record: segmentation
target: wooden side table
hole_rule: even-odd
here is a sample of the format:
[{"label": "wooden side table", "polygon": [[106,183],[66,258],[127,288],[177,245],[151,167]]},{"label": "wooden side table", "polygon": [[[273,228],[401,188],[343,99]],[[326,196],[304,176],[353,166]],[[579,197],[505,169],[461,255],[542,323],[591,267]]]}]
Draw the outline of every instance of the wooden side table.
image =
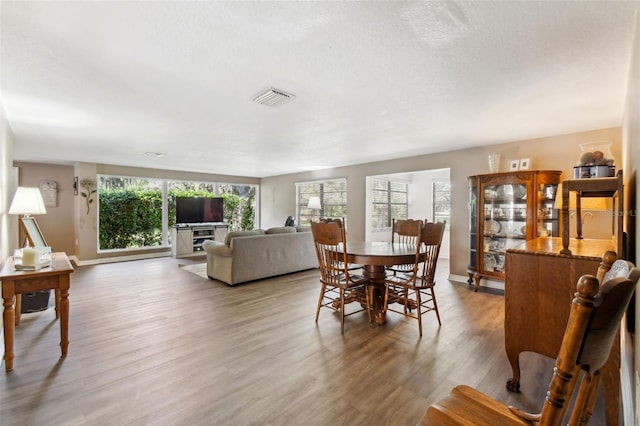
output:
[{"label": "wooden side table", "polygon": [[612,237],[615,244],[615,251],[619,258],[624,258],[623,247],[623,216],[624,212],[623,201],[623,175],[622,171],[618,171],[617,176],[608,178],[598,178],[570,179],[562,181],[562,207],[561,211],[562,221],[562,248],[559,253],[571,255],[572,251],[569,247],[569,231],[570,227],[569,212],[569,206],[570,192],[576,192],[576,229],[577,235],[576,239],[583,239],[582,230],[581,205],[581,198],[611,198],[614,203],[611,214],[612,216]]},{"label": "wooden side table", "polygon": [[20,271],[14,269],[14,261],[12,257],[7,260],[0,274],[0,281],[2,281],[2,295],[4,308],[3,315],[4,339],[4,352],[5,368],[7,372],[13,369],[14,350],[14,335],[17,313],[15,312],[14,301],[20,294],[31,292],[55,289],[56,299],[56,317],[60,319],[61,349],[61,356],[67,356],[68,346],[69,302],[70,275],[74,270],[66,254],[62,252],[52,253],[52,261],[51,266],[37,271]]},{"label": "wooden side table", "polygon": [[[596,275],[604,253],[608,251],[617,251],[614,244],[611,240],[588,239],[572,239],[568,246],[572,254],[568,255],[559,253],[563,243],[560,237],[550,238],[544,237],[529,241],[515,249],[507,250],[506,258],[505,285],[505,350],[514,375],[507,382],[507,390],[518,392],[520,385],[519,353],[527,351],[535,352],[553,358],[557,358],[564,334],[578,278],[585,274]],[[620,375],[620,348],[618,342],[613,348],[606,363],[601,371],[601,380],[604,390],[607,425],[618,425]]]}]

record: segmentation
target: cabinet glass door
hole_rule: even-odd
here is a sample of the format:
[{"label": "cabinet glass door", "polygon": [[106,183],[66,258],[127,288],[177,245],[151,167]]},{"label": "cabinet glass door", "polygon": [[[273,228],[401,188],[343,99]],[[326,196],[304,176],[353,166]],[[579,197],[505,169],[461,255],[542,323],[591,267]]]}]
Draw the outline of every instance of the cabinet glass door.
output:
[{"label": "cabinet glass door", "polygon": [[546,237],[548,236],[555,237],[559,236],[559,211],[556,207],[555,200],[557,194],[558,184],[539,184],[537,194],[538,200],[537,221],[536,234],[532,237]]},{"label": "cabinet glass door", "polygon": [[521,245],[527,238],[527,225],[528,203],[527,184],[512,184],[490,185],[484,186],[483,225],[483,253],[482,264],[478,266],[486,273],[500,275],[504,273],[505,258],[506,250]]},{"label": "cabinet glass door", "polygon": [[[469,208],[470,212],[469,217],[469,229],[470,235],[469,239],[470,247],[468,269],[474,273],[477,269],[477,242],[478,222],[477,218],[478,212],[478,198],[477,194],[478,188],[476,179],[471,179],[469,182]],[[472,276],[470,275],[468,283],[471,284]]]}]

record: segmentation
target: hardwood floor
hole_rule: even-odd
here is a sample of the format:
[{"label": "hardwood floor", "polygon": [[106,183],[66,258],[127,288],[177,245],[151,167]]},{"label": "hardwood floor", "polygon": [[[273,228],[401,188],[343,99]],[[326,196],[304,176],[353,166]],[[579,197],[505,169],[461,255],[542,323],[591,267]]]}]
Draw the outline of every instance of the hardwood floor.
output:
[{"label": "hardwood floor", "polygon": [[[80,267],[71,275],[69,356],[59,358],[59,328],[52,309],[24,315],[16,330],[14,372],[0,372],[0,422],[4,425],[335,425],[415,425],[430,404],[445,396],[455,384],[468,384],[496,398],[529,411],[539,411],[552,371],[553,360],[525,352],[521,357],[523,372],[521,394],[511,394],[504,388],[511,371],[504,350],[504,295],[489,291],[473,292],[465,285],[447,282],[448,266],[445,260],[439,266],[437,292],[443,325],[439,329],[434,313],[424,316],[423,337],[419,339],[417,322],[389,312],[386,326],[369,324],[365,313],[347,317],[344,336],[340,334],[339,316],[324,308],[317,325],[313,320],[319,289],[317,269],[233,287],[195,275],[177,266],[194,260],[163,258]],[[593,424],[599,424],[602,409],[597,405]]]}]

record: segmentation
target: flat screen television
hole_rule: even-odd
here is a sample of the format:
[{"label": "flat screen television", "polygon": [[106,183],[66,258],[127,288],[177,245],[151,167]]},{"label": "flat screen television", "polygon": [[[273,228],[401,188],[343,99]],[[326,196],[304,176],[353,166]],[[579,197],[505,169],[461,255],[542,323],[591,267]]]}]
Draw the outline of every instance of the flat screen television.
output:
[{"label": "flat screen television", "polygon": [[224,205],[223,198],[191,197],[176,197],[176,224],[197,223],[223,222],[224,218]]}]

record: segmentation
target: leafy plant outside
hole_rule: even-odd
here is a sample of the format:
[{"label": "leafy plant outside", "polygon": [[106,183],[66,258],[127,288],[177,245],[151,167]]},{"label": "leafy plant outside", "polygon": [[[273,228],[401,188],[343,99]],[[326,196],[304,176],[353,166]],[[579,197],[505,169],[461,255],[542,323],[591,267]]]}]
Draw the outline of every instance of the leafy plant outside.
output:
[{"label": "leafy plant outside", "polygon": [[[104,250],[160,246],[162,242],[162,191],[158,189],[111,189],[99,188],[99,249]],[[229,230],[242,230],[254,228],[255,211],[253,206],[255,190],[244,196],[230,193],[224,193],[217,196],[224,198],[224,222],[229,224]],[[196,190],[170,190],[168,194],[168,226],[175,225],[176,209],[175,197],[212,197],[216,195],[206,191]]]}]

